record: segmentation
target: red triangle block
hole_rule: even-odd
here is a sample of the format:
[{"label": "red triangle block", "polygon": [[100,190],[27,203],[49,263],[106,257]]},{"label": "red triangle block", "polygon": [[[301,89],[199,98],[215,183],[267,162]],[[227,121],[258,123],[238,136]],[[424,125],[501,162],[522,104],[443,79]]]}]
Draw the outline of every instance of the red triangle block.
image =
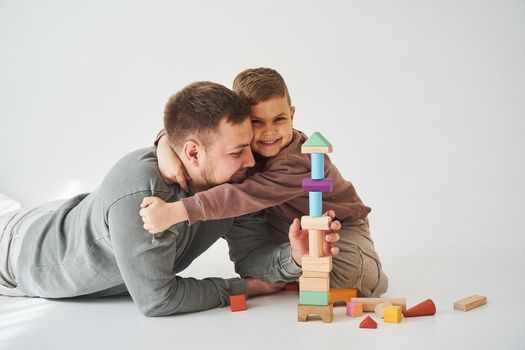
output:
[{"label": "red triangle block", "polygon": [[403,312],[404,317],[405,317],[428,316],[433,315],[436,313],[436,309],[435,305],[431,299],[427,299],[419,304]]},{"label": "red triangle block", "polygon": [[376,329],[377,327],[377,323],[369,316],[367,316],[360,324],[359,328],[363,328]]}]

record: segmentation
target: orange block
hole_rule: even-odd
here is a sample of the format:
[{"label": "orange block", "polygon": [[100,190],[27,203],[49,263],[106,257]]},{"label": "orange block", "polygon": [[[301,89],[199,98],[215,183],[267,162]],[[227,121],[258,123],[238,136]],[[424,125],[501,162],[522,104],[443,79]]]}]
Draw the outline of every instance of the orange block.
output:
[{"label": "orange block", "polygon": [[242,295],[236,295],[230,296],[230,302],[231,310],[232,312],[239,311],[243,311],[247,309],[246,302],[246,297],[243,293]]},{"label": "orange block", "polygon": [[357,296],[357,291],[356,289],[346,288],[330,288],[329,295],[329,303],[334,305],[335,307],[335,303],[342,301],[346,304],[350,302],[352,298],[358,297]]},{"label": "orange block", "polygon": [[405,317],[428,316],[433,315],[436,313],[436,308],[434,303],[431,299],[427,299],[419,304],[403,312],[404,317]]}]

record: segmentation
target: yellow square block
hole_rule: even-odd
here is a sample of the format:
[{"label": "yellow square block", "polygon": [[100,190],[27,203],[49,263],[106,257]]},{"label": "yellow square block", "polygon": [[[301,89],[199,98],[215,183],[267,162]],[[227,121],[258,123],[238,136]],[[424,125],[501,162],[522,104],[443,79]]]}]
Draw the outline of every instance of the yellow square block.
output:
[{"label": "yellow square block", "polygon": [[390,306],[386,306],[384,309],[384,322],[391,323],[400,323],[402,318],[402,308],[399,306],[392,305]]}]

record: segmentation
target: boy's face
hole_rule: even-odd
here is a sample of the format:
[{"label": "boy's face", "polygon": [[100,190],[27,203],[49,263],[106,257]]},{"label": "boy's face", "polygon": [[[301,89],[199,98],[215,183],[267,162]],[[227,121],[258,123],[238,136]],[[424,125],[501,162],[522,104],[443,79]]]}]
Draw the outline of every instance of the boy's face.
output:
[{"label": "boy's face", "polygon": [[252,106],[250,114],[254,136],[251,143],[252,150],[266,157],[272,157],[276,155],[291,142],[293,134],[292,125],[295,108],[289,105],[287,98],[285,96],[281,97],[273,97],[268,100],[264,101]]}]

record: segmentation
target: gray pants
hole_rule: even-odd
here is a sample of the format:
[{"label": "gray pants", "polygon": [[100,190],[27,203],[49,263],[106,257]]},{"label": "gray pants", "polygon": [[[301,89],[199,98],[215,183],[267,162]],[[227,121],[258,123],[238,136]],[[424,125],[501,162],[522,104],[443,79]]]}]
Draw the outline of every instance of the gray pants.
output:
[{"label": "gray pants", "polygon": [[[388,279],[386,275],[383,271],[379,257],[375,250],[374,244],[371,238],[369,226],[368,218],[352,221],[348,221],[342,222],[342,226],[339,232],[340,236],[340,240],[336,245],[339,249],[339,254],[333,257],[333,268],[330,277],[330,286],[333,288],[353,288],[357,289],[360,296],[371,297],[379,297],[388,290]],[[276,242],[280,243],[288,241],[288,235],[290,223],[270,218],[269,222],[271,226],[273,235],[276,239]]]},{"label": "gray pants", "polygon": [[[33,222],[44,215],[52,212],[58,208],[64,201],[60,200],[41,205],[37,207],[16,209],[0,216],[0,295],[15,296],[26,296],[17,286],[16,277],[16,264],[22,241],[25,234]],[[6,200],[4,196],[3,200]]]}]

